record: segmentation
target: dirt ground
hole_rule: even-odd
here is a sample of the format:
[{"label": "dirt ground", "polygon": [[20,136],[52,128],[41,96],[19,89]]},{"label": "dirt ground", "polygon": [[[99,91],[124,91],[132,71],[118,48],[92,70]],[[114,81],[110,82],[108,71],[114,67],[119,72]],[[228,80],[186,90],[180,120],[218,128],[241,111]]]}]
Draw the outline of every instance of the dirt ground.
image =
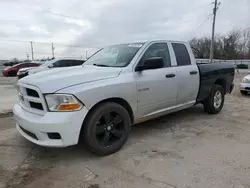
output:
[{"label": "dirt ground", "polygon": [[239,83],[244,74],[236,75],[236,86],[234,91],[231,95],[227,95],[223,111],[217,115],[209,115],[203,112],[202,106],[198,106],[151,121],[137,125],[132,128],[130,137],[127,143],[118,153],[105,157],[98,157],[88,152],[81,146],[58,149],[39,147],[27,141],[19,135],[15,129],[15,123],[13,119],[7,115],[0,118],[0,188],[56,188],[160,188],[250,188],[250,97],[242,97],[239,91]]},{"label": "dirt ground", "polygon": [[15,77],[2,77],[0,72],[0,107],[0,114],[8,112],[12,109],[14,104],[18,101],[17,92],[16,93],[15,83],[17,82],[17,78]]}]

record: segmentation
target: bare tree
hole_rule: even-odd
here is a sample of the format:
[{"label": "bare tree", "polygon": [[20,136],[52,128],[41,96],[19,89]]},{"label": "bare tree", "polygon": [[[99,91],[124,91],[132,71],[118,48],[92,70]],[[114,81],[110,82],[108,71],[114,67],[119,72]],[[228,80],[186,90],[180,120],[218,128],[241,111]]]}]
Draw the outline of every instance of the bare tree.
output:
[{"label": "bare tree", "polygon": [[[214,48],[214,58],[217,59],[243,59],[250,58],[250,28],[246,28],[248,29],[239,30],[241,29],[235,29],[227,34],[218,36],[215,37]],[[211,39],[206,37],[201,37],[203,38],[193,38],[190,42],[190,44],[194,52],[194,53],[197,58],[209,58],[210,46]]]}]

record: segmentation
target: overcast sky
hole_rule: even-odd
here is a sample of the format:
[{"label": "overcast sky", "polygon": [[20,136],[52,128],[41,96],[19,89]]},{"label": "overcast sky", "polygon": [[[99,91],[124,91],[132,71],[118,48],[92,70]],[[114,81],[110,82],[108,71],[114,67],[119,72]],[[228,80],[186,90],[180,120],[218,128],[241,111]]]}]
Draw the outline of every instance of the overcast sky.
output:
[{"label": "overcast sky", "polygon": [[[55,50],[57,57],[62,56],[85,56],[86,49],[90,55],[93,51],[92,47],[99,47],[115,43],[135,41],[142,41],[150,39],[188,40],[196,36],[210,36],[212,20],[207,21],[202,27],[198,28],[209,16],[212,12],[212,7],[211,0],[108,0],[0,0],[0,59],[7,59],[15,57],[21,58],[25,58],[27,53],[30,53],[30,44],[27,42],[14,42],[15,40],[22,41],[37,41],[46,43],[34,43],[35,58],[51,56],[51,42],[55,43]],[[221,3],[218,13],[216,28],[216,33],[226,33],[234,28],[243,28],[250,27],[250,0],[219,0]],[[73,48],[60,45],[83,46],[87,48]]]}]

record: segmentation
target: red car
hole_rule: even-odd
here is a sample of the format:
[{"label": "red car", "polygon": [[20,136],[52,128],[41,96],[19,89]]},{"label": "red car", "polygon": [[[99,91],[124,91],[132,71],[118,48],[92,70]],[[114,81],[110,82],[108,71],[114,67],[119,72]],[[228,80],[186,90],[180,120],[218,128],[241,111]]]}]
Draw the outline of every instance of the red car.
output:
[{"label": "red car", "polygon": [[33,67],[37,67],[41,65],[42,64],[37,63],[33,63],[32,62],[28,63],[20,63],[10,67],[5,68],[2,72],[3,76],[7,77],[16,76],[18,71],[20,71],[18,70],[22,68]]}]

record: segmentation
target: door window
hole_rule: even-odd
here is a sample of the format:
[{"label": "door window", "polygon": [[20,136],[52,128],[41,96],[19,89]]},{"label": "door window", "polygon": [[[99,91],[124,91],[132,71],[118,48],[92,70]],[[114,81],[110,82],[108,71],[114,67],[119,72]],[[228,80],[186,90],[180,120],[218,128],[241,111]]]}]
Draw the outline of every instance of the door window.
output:
[{"label": "door window", "polygon": [[22,63],[24,64],[20,64],[19,67],[20,68],[24,68],[29,66],[29,63]]},{"label": "door window", "polygon": [[180,66],[191,65],[191,60],[189,54],[185,45],[180,43],[172,43],[172,46],[176,57],[177,65]]},{"label": "door window", "polygon": [[139,63],[141,66],[145,60],[151,58],[161,57],[163,59],[164,63],[164,67],[171,67],[171,63],[170,56],[167,44],[165,43],[157,43],[153,44],[147,49],[142,58],[140,62]]}]

